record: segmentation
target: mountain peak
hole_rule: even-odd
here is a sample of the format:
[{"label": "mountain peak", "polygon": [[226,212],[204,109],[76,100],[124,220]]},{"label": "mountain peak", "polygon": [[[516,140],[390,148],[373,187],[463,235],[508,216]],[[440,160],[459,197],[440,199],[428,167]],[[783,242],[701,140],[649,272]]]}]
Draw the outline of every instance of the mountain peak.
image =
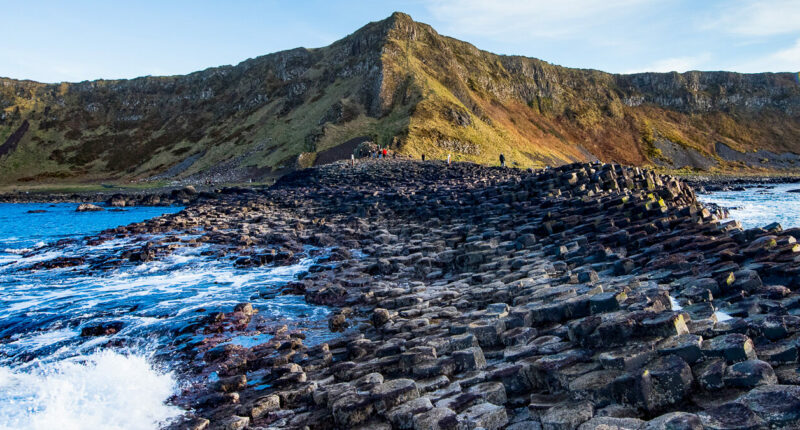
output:
[{"label": "mountain peak", "polygon": [[414,21],[411,16],[403,12],[395,11],[386,19],[394,20],[392,21],[396,22],[414,22]]},{"label": "mountain peak", "polygon": [[413,157],[445,158],[452,153],[453,159],[495,164],[501,152],[510,165],[541,166],[596,159],[627,164],[728,171],[739,169],[790,169],[800,164],[800,91],[793,75],[716,73],[614,75],[594,70],[569,69],[526,57],[495,55],[458,40],[441,36],[427,24],[417,22],[405,13],[395,12],[385,19],[368,24],[326,48],[287,50],[233,65],[182,76],[55,85],[0,79],[0,184],[175,178],[227,182],[273,175],[318,161],[349,157],[357,143],[368,140]]}]

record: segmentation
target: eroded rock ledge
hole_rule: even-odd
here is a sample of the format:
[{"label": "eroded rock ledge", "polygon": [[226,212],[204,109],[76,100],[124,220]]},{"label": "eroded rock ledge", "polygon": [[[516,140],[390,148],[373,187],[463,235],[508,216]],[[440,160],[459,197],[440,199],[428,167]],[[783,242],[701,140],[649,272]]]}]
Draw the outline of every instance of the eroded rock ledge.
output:
[{"label": "eroded rock ledge", "polygon": [[[270,342],[250,349],[232,345],[213,348],[198,356],[222,378],[192,403],[196,417],[175,426],[183,428],[438,429],[721,429],[798,428],[800,420],[800,377],[798,363],[800,265],[797,258],[799,229],[742,229],[736,221],[719,221],[696,201],[693,191],[678,180],[635,168],[598,164],[578,164],[534,172],[470,165],[377,160],[355,165],[337,164],[293,173],[262,194],[251,193],[191,206],[181,213],[130,229],[204,228],[204,241],[237,244],[241,264],[273,264],[276,256],[305,244],[330,249],[330,259],[314,265],[300,281],[287,285],[287,292],[304,294],[309,302],[336,306],[328,325],[342,336],[325,344],[306,348],[300,334],[278,329]],[[252,243],[277,245],[270,258],[246,254]],[[245,305],[216,321],[248,319],[253,310]]]}]

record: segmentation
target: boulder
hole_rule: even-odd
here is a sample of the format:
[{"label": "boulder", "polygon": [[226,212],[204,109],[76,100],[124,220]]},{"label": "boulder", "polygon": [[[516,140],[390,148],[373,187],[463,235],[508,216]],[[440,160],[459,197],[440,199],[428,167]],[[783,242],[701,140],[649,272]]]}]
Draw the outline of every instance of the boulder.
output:
[{"label": "boulder", "polygon": [[498,430],[502,428],[508,423],[508,419],[505,407],[496,405],[491,403],[480,403],[468,408],[457,416],[459,424],[459,429],[470,430],[478,429],[493,430]]},{"label": "boulder", "polygon": [[80,204],[76,209],[76,212],[87,212],[104,211],[105,209],[99,206],[92,204],[86,203],[82,203],[84,204]]},{"label": "boulder", "polygon": [[782,385],[771,385],[757,387],[739,398],[738,401],[745,404],[764,421],[774,428],[800,428],[800,387],[796,386]]},{"label": "boulder", "polygon": [[371,390],[371,394],[375,400],[375,404],[377,412],[384,412],[397,406],[419,397],[419,392],[415,382],[410,379],[395,379],[380,384]]},{"label": "boulder", "polygon": [[541,417],[541,421],[543,430],[575,430],[582,424],[592,418],[594,414],[594,409],[592,404],[586,400],[580,402],[566,403],[551,407]]},{"label": "boulder", "polygon": [[413,430],[455,430],[458,426],[458,422],[456,413],[447,408],[436,407],[422,413],[415,415],[413,419]]},{"label": "boulder", "polygon": [[704,425],[704,429],[711,430],[755,430],[765,428],[765,422],[746,405],[738,402],[730,402],[711,409],[697,413]]},{"label": "boulder", "polygon": [[777,383],[777,378],[772,367],[766,362],[759,360],[748,360],[736,363],[728,367],[723,378],[725,385],[732,387],[750,388],[762,385],[771,385]]},{"label": "boulder", "polygon": [[683,412],[671,412],[655,418],[649,421],[641,427],[641,430],[702,430],[704,429],[702,420],[695,414]]},{"label": "boulder", "polygon": [[693,376],[689,365],[681,358],[676,355],[660,357],[644,366],[637,381],[641,403],[649,412],[661,411],[666,407],[681,402],[690,392],[693,381]]},{"label": "boulder", "polygon": [[399,429],[409,429],[413,428],[414,422],[414,416],[428,411],[434,408],[429,398],[425,397],[419,397],[397,406],[393,409],[387,412],[386,415],[392,424],[394,426]]}]

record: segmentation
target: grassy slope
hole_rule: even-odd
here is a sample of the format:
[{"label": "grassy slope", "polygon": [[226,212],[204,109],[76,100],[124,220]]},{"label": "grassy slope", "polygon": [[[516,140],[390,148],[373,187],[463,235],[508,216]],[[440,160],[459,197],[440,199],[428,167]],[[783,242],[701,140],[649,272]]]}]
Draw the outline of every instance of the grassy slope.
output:
[{"label": "grassy slope", "polygon": [[[410,130],[402,151],[417,156],[424,153],[441,158],[452,152],[455,158],[490,164],[497,163],[499,152],[522,165],[538,165],[587,159],[587,151],[606,161],[650,166],[661,154],[653,145],[654,139],[665,139],[696,150],[717,161],[719,170],[739,170],[741,165],[724,162],[715,155],[714,142],[722,142],[740,151],[762,148],[778,152],[789,151],[800,152],[800,122],[774,109],[764,109],[758,112],[717,111],[694,113],[665,108],[654,105],[628,106],[623,101],[625,93],[618,85],[614,75],[592,70],[567,69],[534,59],[499,56],[479,50],[466,43],[439,35],[428,26],[416,24],[413,38],[402,28],[393,34],[387,50],[393,73],[410,80],[418,87],[421,100],[412,116]],[[437,143],[443,140],[471,142],[478,150],[458,153]],[[466,126],[457,124],[446,113],[451,110],[467,112],[472,122]],[[537,74],[560,84],[557,88],[548,88],[536,81]],[[520,87],[531,91],[522,95]]]},{"label": "grassy slope", "polygon": [[[592,159],[648,166],[661,156],[653,144],[656,139],[666,139],[714,158],[714,142],[723,142],[740,151],[763,149],[800,152],[800,118],[776,107],[751,111],[733,108],[702,110],[667,108],[652,102],[628,103],[632,97],[720,98],[724,85],[708,84],[688,95],[669,92],[672,86],[692,88],[691,79],[710,79],[711,74],[662,74],[622,76],[591,70],[568,69],[530,58],[494,55],[454,39],[438,35],[433,29],[398,13],[387,20],[371,24],[329,47],[312,50],[301,49],[272,54],[242,63],[177,77],[151,77],[134,80],[49,85],[25,81],[0,80],[0,102],[5,117],[0,121],[0,145],[27,118],[32,125],[15,152],[0,159],[0,183],[11,184],[38,182],[70,183],[108,181],[122,183],[160,173],[196,153],[200,158],[180,175],[190,176],[234,160],[236,166],[276,169],[292,168],[298,153],[326,150],[354,137],[367,136],[406,155],[444,158],[449,152],[456,159],[496,165],[499,153],[520,166],[537,166]],[[654,93],[637,83],[649,79],[657,81],[652,88],[667,87],[665,94]],[[741,170],[743,166],[718,160],[717,172]],[[760,89],[733,85],[743,98]],[[371,89],[376,69],[380,70],[379,88]],[[764,76],[765,85],[772,85],[782,77]],[[742,80],[742,74],[719,79]]]}]

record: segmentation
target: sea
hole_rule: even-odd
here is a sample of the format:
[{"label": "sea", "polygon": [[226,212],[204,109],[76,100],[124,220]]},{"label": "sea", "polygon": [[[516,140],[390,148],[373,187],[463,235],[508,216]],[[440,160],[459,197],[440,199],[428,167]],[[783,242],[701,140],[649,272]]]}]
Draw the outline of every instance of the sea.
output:
[{"label": "sea", "polygon": [[[155,359],[161,346],[167,344],[172,334],[200,312],[228,311],[237,303],[250,300],[262,313],[283,321],[324,321],[331,310],[305,303],[302,297],[271,294],[315,263],[313,257],[306,257],[291,266],[244,269],[235,267],[230,260],[203,256],[203,247],[181,247],[167,257],[155,261],[99,271],[78,267],[31,271],[34,263],[59,257],[75,257],[118,252],[130,244],[125,240],[113,240],[89,247],[83,237],[108,229],[183,210],[179,207],[132,207],[120,212],[76,212],[76,203],[32,204],[0,204],[0,429],[153,429],[185,412],[167,401],[185,385],[170,362]],[[739,220],[746,229],[778,222],[785,228],[800,227],[800,193],[789,192],[800,184],[750,185],[745,190],[699,194],[699,200],[729,208],[730,218]],[[108,322],[122,323],[122,329],[112,336],[81,337],[81,329]],[[229,341],[250,346],[266,340],[263,336],[250,339],[240,336]],[[70,238],[67,245],[52,245]]]},{"label": "sea", "polygon": [[[31,270],[33,264],[54,258],[96,255],[100,253],[118,253],[131,243],[126,240],[112,240],[90,247],[83,238],[107,229],[181,211],[181,207],[131,207],[119,212],[76,212],[77,204],[12,204],[0,203],[0,429],[153,429],[185,412],[167,402],[186,382],[179,378],[171,362],[156,358],[160,347],[167,344],[175,332],[201,313],[228,312],[238,303],[249,301],[263,314],[288,322],[325,322],[330,311],[324,307],[305,304],[302,296],[276,295],[278,289],[314,263],[314,257],[305,257],[292,266],[237,269],[230,260],[203,256],[203,246],[182,247],[163,259],[106,270],[88,270],[86,266],[53,269]],[[123,329],[111,336],[81,336],[82,328],[110,322],[121,323]],[[250,346],[267,341],[268,335],[236,336],[230,342]]]}]

